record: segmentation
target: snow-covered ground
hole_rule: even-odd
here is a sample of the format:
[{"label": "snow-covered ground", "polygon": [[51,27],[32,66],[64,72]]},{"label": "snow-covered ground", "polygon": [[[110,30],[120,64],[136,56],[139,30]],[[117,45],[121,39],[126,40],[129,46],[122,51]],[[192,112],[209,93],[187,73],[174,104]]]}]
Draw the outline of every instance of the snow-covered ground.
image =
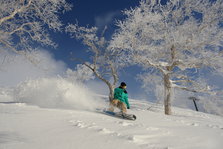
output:
[{"label": "snow-covered ground", "polygon": [[125,120],[103,114],[99,109],[107,107],[108,103],[106,103],[107,97],[103,96],[95,95],[88,89],[82,85],[77,83],[72,83],[62,78],[42,78],[34,80],[26,81],[13,88],[0,88],[0,149],[115,149],[199,149],[222,149],[223,145],[223,117],[177,108],[173,108],[174,113],[170,116],[164,115],[163,106],[156,104],[138,100],[130,100],[131,108],[128,112],[133,113],[138,117],[136,121]]},{"label": "snow-covered ground", "polygon": [[115,149],[113,148],[128,149],[178,149],[221,149],[223,145],[223,119],[222,117],[196,112],[189,110],[174,108],[174,114],[171,116],[167,116],[163,114],[162,106],[146,102],[134,100],[131,100],[132,109],[128,111],[137,115],[137,120],[135,121],[125,120],[109,116],[95,110],[74,110],[41,108],[33,105],[28,105],[24,103],[2,102],[0,104],[0,148],[3,149],[90,149]]}]

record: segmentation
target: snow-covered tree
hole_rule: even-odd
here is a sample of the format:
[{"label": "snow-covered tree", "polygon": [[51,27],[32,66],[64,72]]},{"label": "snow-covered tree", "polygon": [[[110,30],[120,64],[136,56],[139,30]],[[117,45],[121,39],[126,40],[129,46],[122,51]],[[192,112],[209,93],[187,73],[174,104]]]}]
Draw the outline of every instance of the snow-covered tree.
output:
[{"label": "snow-covered tree", "polygon": [[72,7],[64,0],[0,0],[0,47],[4,50],[10,50],[18,54],[23,54],[25,55],[27,51],[33,50],[37,43],[42,45],[51,46],[55,47],[57,45],[51,40],[49,30],[54,31],[61,31],[62,24],[59,18],[59,13],[64,12],[70,9]]},{"label": "snow-covered tree", "polygon": [[[66,31],[70,34],[72,38],[78,39],[82,41],[83,45],[87,46],[92,56],[88,62],[83,60],[79,59],[79,61],[81,61],[83,65],[87,66],[89,69],[89,71],[92,71],[96,78],[100,79],[102,81],[106,84],[109,89],[109,101],[113,100],[114,88],[118,81],[118,71],[121,67],[125,66],[121,63],[119,58],[117,58],[120,52],[117,51],[113,52],[108,48],[109,42],[104,37],[104,35],[105,29],[100,36],[99,32],[98,34],[98,28],[96,27],[90,27],[92,28],[85,27],[81,27],[76,24],[71,24],[67,26]],[[77,57],[75,60],[78,60]]]},{"label": "snow-covered tree", "polygon": [[110,47],[114,51],[118,50],[127,52],[131,55],[132,61],[142,65],[145,68],[154,68],[159,71],[163,80],[164,88],[164,100],[165,114],[171,114],[171,97],[173,87],[193,92],[210,90],[208,86],[200,88],[200,83],[195,80],[200,78],[197,73],[204,67],[208,73],[215,71],[223,71],[223,54],[222,50],[223,42],[223,0],[182,0],[169,0],[165,3],[159,0],[148,0],[146,1],[141,1],[139,6],[133,9],[124,11],[126,16],[125,20],[117,22],[119,29],[113,37]]}]

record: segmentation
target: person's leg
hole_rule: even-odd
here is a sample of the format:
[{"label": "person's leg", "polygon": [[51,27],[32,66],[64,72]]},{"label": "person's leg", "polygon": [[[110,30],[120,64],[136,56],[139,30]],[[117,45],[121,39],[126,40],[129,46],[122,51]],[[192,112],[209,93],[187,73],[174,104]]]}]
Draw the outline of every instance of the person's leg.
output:
[{"label": "person's leg", "polygon": [[118,104],[119,100],[115,99],[114,100],[113,99],[111,103],[110,101],[109,109],[108,110],[112,112],[114,112],[114,108],[118,106]]},{"label": "person's leg", "polygon": [[122,107],[121,105],[122,109],[121,107],[123,113],[127,113],[127,109],[126,104],[122,102]]},{"label": "person's leg", "polygon": [[117,106],[121,111],[121,112],[126,113],[127,113],[127,108],[125,104],[126,103],[124,103],[120,101],[118,101]]}]

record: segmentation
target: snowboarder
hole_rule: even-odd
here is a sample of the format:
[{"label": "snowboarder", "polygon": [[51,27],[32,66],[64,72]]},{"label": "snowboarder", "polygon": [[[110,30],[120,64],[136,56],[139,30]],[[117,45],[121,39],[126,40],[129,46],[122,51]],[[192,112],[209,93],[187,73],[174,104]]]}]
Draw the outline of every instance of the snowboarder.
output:
[{"label": "snowboarder", "polygon": [[114,107],[116,107],[120,109],[122,113],[126,113],[128,108],[129,109],[130,109],[130,105],[128,99],[128,94],[126,90],[127,86],[125,82],[122,82],[120,86],[116,88],[115,87],[114,94],[114,99],[111,101],[109,111],[114,112]]}]

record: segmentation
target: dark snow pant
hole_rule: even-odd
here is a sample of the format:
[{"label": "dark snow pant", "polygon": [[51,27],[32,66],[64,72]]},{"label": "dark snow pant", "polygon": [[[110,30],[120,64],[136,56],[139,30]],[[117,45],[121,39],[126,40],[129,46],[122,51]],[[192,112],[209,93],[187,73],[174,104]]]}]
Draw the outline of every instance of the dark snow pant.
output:
[{"label": "dark snow pant", "polygon": [[114,112],[114,108],[116,107],[122,111],[120,112],[126,113],[127,111],[127,109],[125,103],[124,103],[117,99],[113,99],[111,103],[110,102],[110,106],[109,111],[110,111]]}]

